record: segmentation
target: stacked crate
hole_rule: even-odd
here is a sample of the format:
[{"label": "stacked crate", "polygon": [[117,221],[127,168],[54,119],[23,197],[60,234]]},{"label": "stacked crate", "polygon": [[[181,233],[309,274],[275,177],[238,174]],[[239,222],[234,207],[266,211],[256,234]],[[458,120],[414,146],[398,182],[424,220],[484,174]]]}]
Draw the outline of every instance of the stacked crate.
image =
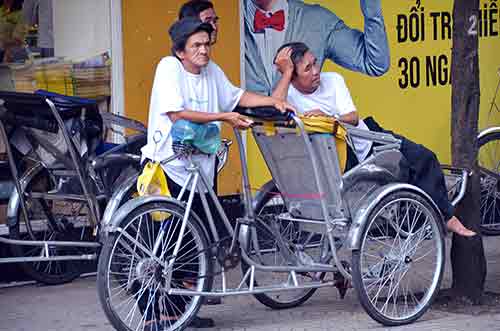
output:
[{"label": "stacked crate", "polygon": [[59,59],[52,59],[50,60],[38,61],[33,64],[28,64],[21,66],[12,66],[11,71],[14,88],[18,92],[24,92],[31,93],[40,89],[71,96],[77,96],[85,98],[99,98],[111,95],[111,64],[102,62],[93,63],[87,62],[76,62],[66,61]]},{"label": "stacked crate", "polygon": [[20,92],[33,93],[37,88],[37,83],[35,77],[35,68],[33,64],[28,65],[18,66],[12,66],[11,69],[12,78],[14,85],[15,91]]},{"label": "stacked crate", "polygon": [[75,95],[80,97],[89,98],[97,98],[111,95],[111,71],[109,65],[86,67],[82,67],[74,64],[72,73],[73,75],[73,80]]},{"label": "stacked crate", "polygon": [[59,62],[40,64],[35,67],[35,77],[37,88],[61,94],[72,96],[74,95],[74,87],[72,73],[72,66],[71,62],[57,61]]}]

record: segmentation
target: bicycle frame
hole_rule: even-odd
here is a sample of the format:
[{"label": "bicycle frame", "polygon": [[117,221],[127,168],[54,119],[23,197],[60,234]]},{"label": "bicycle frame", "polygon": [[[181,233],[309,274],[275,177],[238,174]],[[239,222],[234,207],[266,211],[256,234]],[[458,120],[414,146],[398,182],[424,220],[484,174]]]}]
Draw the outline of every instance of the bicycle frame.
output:
[{"label": "bicycle frame", "polygon": [[[221,218],[232,237],[231,251],[238,248],[241,253],[241,257],[250,267],[237,287],[232,289],[227,288],[224,266],[221,266],[222,278],[222,290],[212,291],[199,291],[187,289],[171,288],[167,280],[165,290],[168,294],[181,295],[224,296],[229,295],[248,294],[297,289],[303,289],[333,286],[334,282],[327,282],[313,281],[306,284],[298,284],[297,273],[318,272],[331,272],[338,271],[347,279],[351,278],[349,271],[344,268],[337,255],[337,246],[334,236],[334,231],[339,226],[343,228],[350,224],[350,217],[345,213],[346,209],[345,203],[341,198],[343,183],[336,153],[332,161],[336,166],[336,191],[337,203],[335,213],[332,217],[329,212],[325,195],[321,193],[319,199],[324,220],[323,224],[305,219],[290,218],[291,221],[314,223],[324,228],[326,242],[323,248],[333,257],[334,265],[317,263],[313,265],[275,266],[263,265],[249,257],[248,250],[252,243],[256,251],[260,250],[257,240],[257,233],[253,225],[256,219],[252,207],[254,203],[250,188],[246,157],[243,146],[241,134],[235,130],[242,165],[243,197],[245,209],[244,216],[237,220],[236,228],[232,227],[226,215],[205,175],[192,160],[190,154],[185,155],[189,161],[189,165],[186,169],[190,173],[176,201],[181,200],[189,188],[190,194],[184,206],[185,212],[180,229],[179,238],[183,237],[194,197],[195,192],[199,192],[207,219],[209,229],[216,242],[220,239],[215,226],[213,217],[208,205],[205,190],[214,203]],[[149,196],[136,199],[128,203],[114,215],[114,219],[105,232],[118,231],[130,240],[154,260],[161,261],[157,254],[164,234],[159,234],[155,242],[153,252],[148,250],[118,226],[121,219],[136,207],[150,201],[174,201],[170,198]],[[318,158],[302,122],[297,116],[291,116],[301,133],[308,153],[311,157],[315,182],[320,193],[326,191],[320,176],[319,163]],[[353,136],[365,137],[382,144],[376,151],[380,153],[399,147],[399,141],[390,135],[364,131],[349,127],[349,133]],[[289,284],[263,287],[255,286],[253,280],[256,271],[289,273]],[[164,273],[166,280],[170,279],[172,267],[180,249],[180,239],[176,244],[171,258],[164,262],[165,268]],[[413,188],[409,185],[395,184],[378,194],[385,194],[392,189],[407,188]],[[350,237],[361,235],[354,228]],[[246,280],[250,280],[248,288],[244,287]],[[165,229],[161,227],[160,232]]]},{"label": "bicycle frame", "polygon": [[[348,135],[368,139],[381,144],[375,148],[375,154],[342,176],[335,152],[328,161],[334,167],[333,180],[334,186],[327,190],[321,176],[320,165],[324,166],[311,141],[315,137],[308,135],[301,120],[295,116],[291,116],[299,130],[307,152],[311,159],[313,176],[317,188],[323,221],[319,221],[279,215],[280,219],[303,223],[323,229],[322,256],[332,256],[333,264],[322,263],[289,265],[283,266],[264,265],[250,257],[249,251],[251,244],[258,257],[260,249],[254,224],[257,218],[252,208],[255,204],[251,193],[246,156],[240,131],[234,130],[239,150],[242,169],[244,216],[238,219],[233,229],[207,178],[198,165],[192,160],[190,152],[184,154],[188,161],[187,171],[190,173],[177,199],[157,196],[141,197],[128,202],[113,215],[113,219],[107,227],[106,232],[119,232],[150,257],[165,266],[163,273],[166,280],[164,291],[171,295],[181,295],[194,296],[201,295],[211,297],[246,294],[325,287],[335,285],[333,281],[323,282],[314,280],[303,284],[299,283],[297,274],[312,272],[340,272],[345,279],[350,279],[351,275],[341,262],[337,253],[338,249],[344,243],[349,250],[359,249],[362,233],[369,214],[376,204],[389,194],[398,190],[412,191],[425,198],[438,210],[437,206],[426,193],[412,185],[397,182],[395,177],[386,181],[367,196],[355,214],[351,215],[347,203],[343,197],[356,176],[390,177],[391,173],[382,166],[374,162],[389,159],[399,153],[400,141],[389,134],[366,131],[347,126]],[[165,228],[161,227],[152,252],[143,246],[119,227],[120,222],[135,208],[153,201],[168,201],[184,207],[185,211],[178,238],[183,238],[196,191],[200,194],[207,221],[208,229],[215,241],[219,240],[212,213],[209,209],[206,194],[212,200],[221,219],[232,236],[230,253],[239,248],[242,261],[250,266],[237,287],[228,289],[226,271],[221,264],[221,289],[205,291],[169,287],[174,263],[179,251],[181,240],[177,241],[171,257],[164,262],[158,255]],[[287,284],[278,284],[270,286],[262,286],[254,285],[255,271],[289,273]],[[326,196],[333,189],[336,197],[334,211],[330,210]],[[347,231],[344,242],[339,245],[334,235],[339,227],[342,232]],[[190,193],[185,204],[181,200],[189,189]],[[280,237],[276,237],[278,247],[284,244]]]},{"label": "bicycle frame", "polygon": [[[249,180],[241,134],[235,130],[236,137],[239,147],[243,173],[243,198],[245,202],[245,216],[239,220],[236,229],[231,225],[206,176],[192,160],[190,155],[186,155],[190,164],[187,168],[190,174],[176,200],[181,200],[189,188],[190,193],[187,202],[184,216],[179,234],[179,238],[183,237],[195,192],[199,193],[203,205],[210,231],[215,241],[219,241],[219,235],[216,229],[212,213],[209,208],[205,191],[213,202],[221,219],[232,236],[231,251],[236,248],[237,237],[241,246],[239,247],[243,260],[251,266],[240,282],[238,287],[234,289],[227,289],[225,270],[222,266],[222,291],[200,291],[170,288],[168,283],[165,289],[169,294],[182,295],[224,296],[231,295],[251,294],[292,289],[302,289],[334,286],[334,282],[319,282],[300,285],[297,280],[296,272],[331,272],[336,270],[331,264],[315,264],[315,266],[297,266],[293,267],[265,266],[251,259],[246,252],[251,240],[254,240],[254,246],[259,247],[256,241],[256,234],[249,231],[255,221],[255,216],[252,209],[253,201],[250,190]],[[292,286],[285,287],[281,286],[261,288],[253,285],[254,274],[256,270],[275,272],[287,272],[291,274]],[[178,240],[171,257],[166,263],[166,274],[172,269],[182,241]],[[153,252],[148,252],[149,256],[156,256],[161,245],[164,228],[162,227],[154,245]],[[249,278],[251,286],[247,289],[242,287]],[[130,241],[134,238],[128,238],[126,233],[122,232]],[[331,242],[333,242],[333,236],[330,232]]]},{"label": "bicycle frame", "polygon": [[[13,148],[9,142],[3,117],[8,118],[9,111],[6,107],[4,99],[20,103],[20,105],[41,108],[45,113],[50,115],[55,127],[60,132],[68,151],[69,157],[63,155],[54,148],[50,149],[58,160],[62,162],[64,166],[69,167],[81,189],[82,194],[35,192],[30,193],[31,197],[38,199],[73,201],[80,201],[88,206],[89,225],[98,226],[101,216],[101,211],[99,207],[99,201],[107,198],[107,192],[103,189],[96,192],[92,188],[92,182],[100,189],[102,185],[96,176],[95,170],[106,167],[106,162],[115,162],[119,161],[139,164],[140,157],[126,153],[117,155],[116,151],[128,147],[130,142],[134,143],[143,138],[138,134],[128,142],[119,145],[95,158],[89,167],[85,168],[73,144],[72,139],[66,128],[64,121],[58,109],[58,104],[46,97],[28,94],[21,94],[18,101],[15,93],[2,96],[0,102],[0,140],[4,140],[10,171],[15,187],[10,197],[7,212],[7,219],[9,226],[19,222],[18,215],[28,219],[28,207],[25,200],[26,196],[26,189],[30,182],[45,169],[59,171],[52,167],[48,167],[40,160],[36,159],[34,164],[27,169],[24,173],[20,174],[15,163]],[[97,242],[69,241],[51,241],[15,240],[0,237],[0,242],[13,245],[39,247],[43,248],[41,256],[27,257],[1,258],[0,263],[27,262],[67,261],[76,260],[96,260],[98,255],[95,251],[91,254],[69,255],[60,256],[52,253],[54,247],[60,248],[69,247],[89,248],[96,251],[100,248],[101,244]],[[140,123],[108,113],[107,118],[108,122],[125,127],[130,127],[144,134],[146,130]],[[51,226],[55,227],[54,221],[51,219],[47,220]],[[50,130],[50,126],[46,123],[43,130]],[[20,126],[30,127],[29,124],[21,123]],[[69,172],[66,168],[60,168],[64,171]]]},{"label": "bicycle frame", "polygon": [[[336,287],[343,298],[351,280],[363,307],[371,317],[385,325],[407,324],[419,318],[429,307],[441,282],[444,266],[443,218],[432,198],[416,186],[408,184],[408,169],[399,165],[405,158],[399,149],[400,141],[390,134],[366,131],[347,126],[348,137],[362,137],[378,143],[369,157],[344,174],[340,171],[339,152],[331,133],[307,132],[299,117],[290,115],[296,126],[282,116],[264,117],[276,123],[263,123],[257,119],[252,131],[273,178],[254,199],[251,193],[247,162],[241,134],[235,131],[242,167],[244,214],[231,225],[200,166],[195,161],[193,147],[173,144],[173,150],[186,158],[187,179],[176,198],[151,195],[131,200],[117,210],[105,231],[109,235],[103,250],[98,280],[104,310],[117,329],[122,329],[123,323],[132,328],[132,314],[142,323],[151,312],[178,317],[170,329],[182,328],[198,311],[204,297],[214,297],[253,294],[258,301],[271,308],[290,308],[301,304],[311,296],[318,287]],[[462,170],[452,168],[454,191],[447,195],[459,200],[465,191],[454,183],[467,181]],[[221,240],[214,223],[215,210],[231,235],[231,246],[227,249],[229,241]],[[241,262],[242,276],[236,283],[229,283],[228,270],[236,267]],[[427,278],[421,281],[418,273],[408,272],[415,264],[426,270]],[[165,308],[167,304],[176,307],[176,300],[181,300],[187,304],[179,309],[180,315]],[[203,215],[192,213],[194,199],[195,197],[207,219],[202,222]],[[342,248],[352,259],[348,262],[341,260],[338,252]],[[386,309],[392,299],[391,305],[403,304],[403,310]],[[414,282],[418,282],[418,292],[408,289]],[[208,199],[212,199],[215,206],[210,211]],[[399,287],[406,293],[399,299]],[[421,300],[412,293],[424,293]],[[133,288],[122,297],[117,294]],[[281,199],[274,199],[274,191]],[[188,264],[194,265],[193,269],[184,266]],[[125,303],[129,308],[122,312]]]}]

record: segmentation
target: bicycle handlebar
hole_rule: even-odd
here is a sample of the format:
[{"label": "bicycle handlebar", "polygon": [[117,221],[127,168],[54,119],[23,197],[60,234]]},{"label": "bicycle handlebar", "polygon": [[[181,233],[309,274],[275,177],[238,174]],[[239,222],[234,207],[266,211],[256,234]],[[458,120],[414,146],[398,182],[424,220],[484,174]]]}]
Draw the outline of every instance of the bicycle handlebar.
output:
[{"label": "bicycle handlebar", "polygon": [[270,121],[288,121],[292,119],[293,112],[288,111],[284,113],[273,107],[253,107],[255,108],[239,107],[239,106],[234,109],[234,111],[242,115],[259,119]]}]

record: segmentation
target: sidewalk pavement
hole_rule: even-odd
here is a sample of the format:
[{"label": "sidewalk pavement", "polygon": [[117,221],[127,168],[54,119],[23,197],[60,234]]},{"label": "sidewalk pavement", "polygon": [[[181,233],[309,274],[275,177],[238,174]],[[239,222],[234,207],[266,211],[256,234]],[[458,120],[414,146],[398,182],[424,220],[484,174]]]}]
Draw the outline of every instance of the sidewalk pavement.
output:
[{"label": "sidewalk pavement", "polygon": [[[398,328],[385,328],[372,320],[364,311],[358,301],[354,290],[350,290],[344,300],[340,299],[336,289],[326,288],[317,291],[309,301],[299,307],[287,310],[275,311],[262,305],[250,296],[224,297],[222,305],[202,307],[199,316],[214,318],[218,330],[246,330],[250,331],[293,330],[396,330],[500,330],[500,306],[486,309],[471,309],[468,313],[457,314],[435,307],[430,310],[416,323]],[[0,331],[114,331],[106,319],[98,301],[94,276],[61,286],[27,286],[0,289]],[[500,293],[500,237],[485,237],[484,242],[488,264],[488,273],[485,290]],[[442,288],[450,287],[450,268],[448,263]],[[234,278],[240,269],[235,269]],[[448,237],[447,247],[449,250],[450,242]]]}]

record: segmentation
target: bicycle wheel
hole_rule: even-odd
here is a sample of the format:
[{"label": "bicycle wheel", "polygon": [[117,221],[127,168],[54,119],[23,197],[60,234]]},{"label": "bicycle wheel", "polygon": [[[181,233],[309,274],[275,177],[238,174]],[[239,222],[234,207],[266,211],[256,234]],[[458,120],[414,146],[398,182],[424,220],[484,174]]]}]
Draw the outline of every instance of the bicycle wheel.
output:
[{"label": "bicycle wheel", "polygon": [[[46,193],[56,188],[57,184],[55,179],[46,168],[32,168],[39,172],[27,184],[24,198],[26,202],[28,214],[28,220],[24,216],[19,205],[16,221],[9,225],[9,237],[16,240],[47,241],[85,241],[92,237],[90,224],[88,222],[88,210],[85,204],[81,202],[55,201],[33,198],[30,194],[34,192]],[[70,282],[81,274],[81,261],[70,260],[72,261],[24,262],[19,265],[26,274],[35,280],[50,285],[60,284]],[[35,257],[44,256],[45,248],[38,246],[29,246],[11,245],[11,251],[15,257]],[[59,256],[89,254],[88,249],[69,247],[57,247],[49,246],[50,254]]]},{"label": "bicycle wheel", "polygon": [[[207,240],[197,220],[192,216],[188,219],[183,238],[178,238],[185,210],[177,205],[169,202],[152,202],[133,210],[120,224],[120,232],[111,233],[104,243],[99,261],[97,281],[100,301],[107,317],[117,331],[143,330],[151,320],[162,321],[162,331],[184,329],[196,315],[202,303],[202,296],[190,296],[168,295],[164,290],[167,279],[171,276],[170,284],[171,288],[188,288],[204,291],[211,288],[210,263]],[[172,274],[167,277],[164,264],[169,260],[178,240],[181,240],[180,249],[175,262]],[[152,250],[157,240],[159,240],[159,249],[155,256]],[[161,233],[163,238],[158,239]]]},{"label": "bicycle wheel", "polygon": [[479,139],[478,163],[480,168],[480,183],[481,187],[480,206],[481,215],[480,228],[482,233],[486,235],[500,235],[500,132],[493,132]]},{"label": "bicycle wheel", "polygon": [[353,282],[363,308],[373,319],[386,326],[404,325],[413,322],[423,315],[430,306],[440,286],[444,268],[445,251],[441,218],[430,204],[420,196],[412,192],[399,191],[391,194],[381,200],[371,213],[363,233],[360,249],[353,251]]},{"label": "bicycle wheel", "polygon": [[[298,223],[278,219],[277,216],[286,211],[283,200],[276,187],[269,182],[263,186],[269,188],[256,204],[255,213],[257,218],[255,226],[257,235],[260,257],[253,244],[248,253],[252,259],[266,266],[286,266],[291,264],[290,256],[303,264],[321,261],[320,253],[324,238],[322,235],[301,230]],[[299,306],[308,300],[317,289],[298,289],[279,292],[273,292],[254,294],[255,298],[261,303],[273,309],[285,309]],[[278,284],[290,284],[291,279],[288,273],[255,271],[254,286],[270,286]],[[301,273],[296,275],[300,284],[314,279],[321,280],[325,277],[325,273]],[[243,262],[241,265],[243,273],[247,272],[249,265]],[[284,245],[277,244],[281,241]],[[248,285],[251,280],[247,280]]]}]

